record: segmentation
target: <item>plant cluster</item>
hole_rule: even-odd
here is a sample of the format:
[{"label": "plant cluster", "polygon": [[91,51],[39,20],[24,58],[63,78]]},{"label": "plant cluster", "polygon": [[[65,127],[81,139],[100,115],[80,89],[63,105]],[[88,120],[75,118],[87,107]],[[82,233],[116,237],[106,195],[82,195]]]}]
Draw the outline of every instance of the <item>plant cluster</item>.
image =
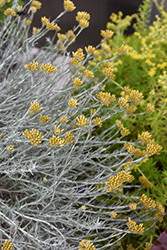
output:
[{"label": "plant cluster", "polygon": [[[155,154],[159,155],[162,149],[147,132],[140,134],[136,141],[128,140],[129,131],[123,124],[127,118],[139,115],[145,116],[155,109],[149,102],[144,113],[137,113],[138,106],[143,96],[139,91],[124,87],[124,95],[118,97],[114,94],[104,92],[104,82],[110,82],[114,77],[111,65],[114,59],[126,51],[124,46],[118,47],[118,54],[108,59],[104,58],[100,63],[105,63],[104,78],[94,76],[99,65],[95,60],[99,54],[95,47],[89,46],[85,48],[86,54],[80,48],[70,56],[67,49],[76,39],[82,30],[89,26],[90,15],[85,12],[78,12],[76,18],[78,25],[73,29],[64,34],[59,33],[60,29],[57,22],[66,12],[75,10],[73,2],[69,0],[64,0],[64,11],[53,20],[41,16],[41,28],[34,27],[31,35],[29,35],[31,22],[37,10],[41,8],[41,2],[31,0],[24,6],[18,6],[18,1],[13,1],[12,8],[4,9],[4,19],[0,33],[0,148],[1,152],[0,161],[0,178],[1,207],[0,218],[3,249],[11,250],[13,246],[17,250],[40,249],[69,249],[73,250],[116,249],[121,239],[128,234],[145,234],[158,220],[162,221],[164,213],[164,207],[156,201],[152,201],[142,192],[149,182],[143,177],[134,184],[135,178],[130,170]],[[55,44],[53,38],[47,37],[45,46],[33,53],[37,42],[42,37],[47,34],[49,30],[54,30],[58,39]],[[110,39],[114,33],[110,30],[100,31],[103,39]],[[110,119],[114,122],[99,134],[93,132],[98,128],[102,128]],[[17,16],[17,8],[24,12],[24,7],[29,8],[28,16]],[[92,64],[86,65],[87,60],[91,60]]]}]

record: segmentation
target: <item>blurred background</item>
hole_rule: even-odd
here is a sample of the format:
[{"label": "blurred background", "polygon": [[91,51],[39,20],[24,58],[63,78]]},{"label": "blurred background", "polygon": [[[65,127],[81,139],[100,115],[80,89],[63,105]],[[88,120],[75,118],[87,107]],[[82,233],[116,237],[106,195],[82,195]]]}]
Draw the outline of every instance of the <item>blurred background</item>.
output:
[{"label": "blurred background", "polygon": [[[73,30],[71,29],[78,24],[75,18],[78,11],[85,11],[89,13],[91,17],[90,22],[90,26],[82,31],[82,32],[73,45],[71,45],[69,49],[75,51],[78,47],[83,48],[88,45],[92,45],[95,46],[99,44],[102,37],[100,35],[100,31],[106,29],[106,25],[112,12],[117,13],[122,10],[123,16],[130,15],[137,12],[139,5],[142,4],[143,0],[83,0],[72,0],[76,7],[74,11],[66,14],[61,18],[58,24],[61,28],[60,33],[65,33],[69,30]],[[51,21],[59,14],[63,11],[63,0],[40,0],[42,3],[42,9],[38,10],[35,16],[32,26],[39,28],[41,25],[41,17],[45,16],[51,20]],[[155,19],[155,15],[159,13],[155,5],[152,0],[151,1],[150,7],[151,9],[151,14],[149,22],[150,25]],[[41,39],[36,46],[40,47],[45,44],[45,39]],[[127,33],[129,34],[133,32],[133,28],[132,26],[128,28]],[[48,34],[52,36],[55,32],[51,31]],[[165,4],[167,8],[167,0],[165,0]],[[162,0],[158,0],[159,3]]]}]

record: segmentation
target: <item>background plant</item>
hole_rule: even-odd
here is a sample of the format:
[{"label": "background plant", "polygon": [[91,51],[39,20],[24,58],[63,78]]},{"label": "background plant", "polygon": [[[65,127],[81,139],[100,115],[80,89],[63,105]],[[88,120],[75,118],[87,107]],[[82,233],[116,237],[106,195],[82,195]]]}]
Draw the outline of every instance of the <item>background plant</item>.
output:
[{"label": "background plant", "polygon": [[[0,175],[1,208],[0,217],[3,248],[13,245],[15,249],[95,249],[118,249],[120,240],[127,234],[142,234],[150,229],[158,220],[163,221],[164,209],[161,204],[148,198],[141,190],[150,184],[146,178],[138,179],[133,186],[134,176],[130,173],[131,168],[155,154],[160,154],[161,148],[150,136],[148,132],[137,136],[138,140],[134,142],[128,140],[129,130],[123,125],[123,121],[134,114],[143,96],[139,91],[124,88],[125,95],[120,98],[103,91],[103,84],[109,82],[113,77],[113,73],[107,66],[102,77],[94,77],[98,62],[91,71],[91,66],[84,66],[90,58],[93,64],[99,52],[91,46],[86,47],[86,54],[80,49],[72,53],[71,59],[67,50],[68,46],[74,41],[83,29],[89,26],[90,15],[85,12],[78,12],[76,18],[78,26],[64,34],[59,33],[60,28],[57,22],[66,12],[74,10],[75,6],[71,1],[67,0],[64,3],[64,11],[57,18],[52,21],[45,17],[41,18],[41,28],[34,27],[32,36],[28,36],[29,28],[35,12],[41,7],[41,3],[37,1],[29,1],[29,16],[24,18],[16,18],[16,0],[11,9],[6,9],[4,13],[4,22],[0,31],[0,86],[1,90],[0,105],[1,118],[0,123],[0,142],[1,154]],[[53,43],[54,39],[47,37],[45,46],[32,53],[38,40],[50,30],[55,30],[58,39],[56,44]],[[114,123],[99,134],[93,134],[97,127],[101,127],[111,119]],[[100,32],[104,39],[112,38],[113,32],[108,30]],[[147,103],[146,110],[141,115],[154,111],[154,107]],[[111,63],[118,55],[107,60],[103,60],[107,63]],[[122,47],[119,54],[125,52]]]}]

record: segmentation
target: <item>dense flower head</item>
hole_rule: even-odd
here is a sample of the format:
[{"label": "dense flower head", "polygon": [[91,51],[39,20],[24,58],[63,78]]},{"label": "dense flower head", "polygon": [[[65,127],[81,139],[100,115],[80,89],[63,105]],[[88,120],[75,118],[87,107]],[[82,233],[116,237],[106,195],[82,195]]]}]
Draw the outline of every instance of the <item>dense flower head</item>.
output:
[{"label": "dense flower head", "polygon": [[94,53],[95,51],[95,47],[94,47],[90,45],[87,47],[85,47],[85,51],[88,53]]},{"label": "dense flower head", "polygon": [[29,141],[30,139],[31,144],[35,146],[37,146],[40,142],[41,144],[41,140],[45,137],[41,135],[43,134],[41,133],[35,129],[31,129],[29,132],[27,128],[22,134],[25,138],[26,136]]},{"label": "dense flower head", "polygon": [[82,82],[78,77],[74,77],[76,78],[72,79],[74,87],[74,88],[78,88],[83,84],[83,80]]},{"label": "dense flower head", "polygon": [[122,171],[120,172],[115,176],[111,176],[109,181],[105,184],[109,187],[105,190],[108,192],[112,192],[114,190],[118,190],[120,187],[122,190],[123,186],[123,183],[126,182],[130,183],[134,180],[134,176],[129,173],[131,172],[124,173],[126,172]]},{"label": "dense flower head", "polygon": [[49,63],[45,64],[43,64],[40,66],[40,70],[46,72],[48,74],[52,73],[53,72],[57,72],[58,69],[56,69],[58,68]]},{"label": "dense flower head", "polygon": [[137,223],[132,220],[129,218],[128,217],[129,222],[128,220],[127,225],[131,232],[133,232],[137,234],[143,234],[145,229],[143,225],[143,223],[142,223],[138,225],[137,224]]},{"label": "dense flower head", "polygon": [[5,241],[2,247],[1,246],[1,250],[12,250],[13,246],[11,242],[9,240],[5,240]]},{"label": "dense flower head", "polygon": [[77,105],[77,100],[73,98],[71,98],[68,103],[69,107],[72,108],[76,108],[78,104]]},{"label": "dense flower head", "polygon": [[103,71],[104,75],[108,77],[108,78],[112,80],[114,78],[113,69],[114,68],[109,67],[105,67]]},{"label": "dense flower head", "polygon": [[70,12],[74,10],[76,8],[73,2],[69,0],[64,0],[64,8],[66,11],[70,11]]},{"label": "dense flower head", "polygon": [[165,214],[165,210],[164,206],[162,206],[160,202],[156,202],[156,207],[155,205],[156,211],[156,220],[159,220],[161,223],[163,221],[163,217]]},{"label": "dense flower head", "polygon": [[58,135],[57,138],[54,134],[49,140],[50,147],[57,146],[58,146],[61,141],[61,139]]},{"label": "dense flower head", "polygon": [[42,124],[47,123],[49,123],[50,119],[50,116],[49,118],[47,114],[47,116],[43,115],[40,115],[39,120],[40,122],[41,120]]},{"label": "dense flower head", "polygon": [[16,16],[17,13],[11,8],[9,8],[5,10],[4,13],[5,16],[12,15],[12,16]]},{"label": "dense flower head", "polygon": [[89,125],[89,121],[87,117],[86,119],[84,115],[81,115],[75,119],[77,119],[77,121],[76,125],[82,128],[83,127],[86,125]]},{"label": "dense flower head", "polygon": [[4,6],[6,2],[4,1],[6,0],[0,0],[0,8]]},{"label": "dense flower head", "polygon": [[104,92],[101,91],[99,94],[96,94],[97,98],[98,99],[99,99],[102,105],[106,105],[107,106],[113,102],[114,102],[116,98],[115,95],[110,95],[110,93]]},{"label": "dense flower head", "polygon": [[78,12],[77,13],[76,20],[78,21],[81,28],[87,28],[89,26],[89,22],[88,22],[90,18],[90,14],[86,13],[88,12],[81,11],[83,12],[80,11]]},{"label": "dense flower head", "polygon": [[79,249],[77,250],[95,250],[96,249],[93,244],[94,243],[90,243],[90,241],[82,240],[83,241],[79,242]]},{"label": "dense flower head", "polygon": [[31,102],[30,115],[34,114],[36,112],[40,111],[42,108],[43,107],[39,108],[39,103],[35,101],[33,102]]},{"label": "dense flower head", "polygon": [[144,206],[143,210],[144,208],[144,210],[147,209],[154,209],[155,207],[155,201],[154,201],[150,198],[149,198],[144,194],[140,197],[139,198],[141,202]]},{"label": "dense flower head", "polygon": [[30,65],[26,64],[24,66],[25,69],[30,69],[32,71],[37,71],[38,69],[38,62],[33,61],[33,62],[30,63]]},{"label": "dense flower head", "polygon": [[33,1],[32,4],[32,6],[37,7],[35,8],[40,9],[42,5],[42,3],[38,1]]},{"label": "dense flower head", "polygon": [[102,122],[103,122],[101,118],[99,117],[95,117],[97,118],[93,119],[93,122],[97,125],[99,125],[99,127],[102,127]]},{"label": "dense flower head", "polygon": [[131,210],[135,210],[137,205],[136,203],[131,203],[129,206]]},{"label": "dense flower head", "polygon": [[108,39],[112,37],[114,33],[114,32],[110,30],[106,30],[105,32],[105,30],[101,30],[101,36],[103,36],[103,38]]},{"label": "dense flower head", "polygon": [[7,149],[12,152],[13,150],[14,152],[14,145],[9,144],[11,145],[7,146]]},{"label": "dense flower head", "polygon": [[116,218],[117,214],[117,213],[112,211],[110,214],[110,215],[112,218]]}]

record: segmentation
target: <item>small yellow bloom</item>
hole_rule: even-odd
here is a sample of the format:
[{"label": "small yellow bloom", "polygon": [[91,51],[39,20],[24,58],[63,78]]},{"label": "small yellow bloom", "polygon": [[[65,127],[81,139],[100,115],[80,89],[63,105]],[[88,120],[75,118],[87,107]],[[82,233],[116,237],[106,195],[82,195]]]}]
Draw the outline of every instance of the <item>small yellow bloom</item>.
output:
[{"label": "small yellow bloom", "polygon": [[37,12],[37,8],[35,6],[31,6],[29,10],[33,13],[36,13]]},{"label": "small yellow bloom", "polygon": [[72,97],[68,103],[69,107],[72,108],[77,108],[77,104],[78,106],[77,101],[77,100],[73,98]]},{"label": "small yellow bloom", "polygon": [[112,218],[116,218],[117,214],[117,213],[112,211],[110,214],[110,215]]},{"label": "small yellow bloom", "polygon": [[74,88],[78,88],[83,84],[83,80],[82,82],[78,77],[74,77],[76,78],[72,79],[74,87]]},{"label": "small yellow bloom", "polygon": [[131,210],[135,210],[137,205],[136,203],[131,203],[129,206]]},{"label": "small yellow bloom", "polygon": [[60,126],[61,125],[56,126],[55,124],[54,128],[54,132],[57,136],[58,135],[63,131],[65,130],[63,128],[61,131]]},{"label": "small yellow bloom", "polygon": [[13,246],[11,242],[7,240],[6,239],[2,247],[1,246],[1,250],[12,250]]},{"label": "small yellow bloom", "polygon": [[43,179],[44,181],[48,181],[47,180],[44,176]]},{"label": "small yellow bloom", "polygon": [[40,9],[42,4],[41,2],[37,1],[33,1],[32,4],[32,6],[34,6],[38,9]]},{"label": "small yellow bloom", "polygon": [[82,206],[81,209],[81,210],[85,210],[86,208],[86,206]]},{"label": "small yellow bloom", "polygon": [[34,113],[39,111],[43,108],[39,108],[39,103],[35,101],[32,103],[31,101],[30,115],[34,114]]},{"label": "small yellow bloom", "polygon": [[58,146],[61,141],[61,138],[57,137],[54,135],[49,139],[50,147],[57,146]]},{"label": "small yellow bloom", "polygon": [[57,67],[51,65],[53,64],[48,64],[50,63],[46,64],[42,64],[40,67],[40,70],[46,72],[48,74],[52,73],[53,72],[57,72],[58,68],[57,70]]},{"label": "small yellow bloom", "polygon": [[1,132],[0,137],[2,137],[3,133],[2,134]]},{"label": "small yellow bloom", "polygon": [[24,66],[25,69],[30,69],[32,71],[37,71],[38,69],[38,62],[33,61],[33,62],[30,63],[30,65],[26,64]]},{"label": "small yellow bloom", "polygon": [[77,12],[76,20],[78,21],[81,28],[85,28],[89,26],[89,24],[88,20],[90,19],[90,15],[86,12],[82,11],[84,12],[79,12],[81,11]]},{"label": "small yellow bloom", "polygon": [[103,122],[101,118],[100,117],[96,117],[98,118],[93,119],[93,122],[97,125],[99,125],[99,127],[102,127],[102,122]]},{"label": "small yellow bloom", "polygon": [[25,138],[26,136],[28,140],[30,140],[32,145],[37,146],[40,142],[41,144],[41,140],[45,137],[41,135],[43,134],[41,133],[35,129],[33,129],[29,131],[26,129],[22,134]]},{"label": "small yellow bloom", "polygon": [[87,78],[93,78],[94,76],[93,72],[90,71],[86,69],[85,71],[84,69],[84,72]]},{"label": "small yellow bloom", "polygon": [[26,20],[25,21],[26,26],[30,25],[32,22],[28,19]]},{"label": "small yellow bloom", "polygon": [[0,0],[0,8],[4,6],[6,2],[4,1],[6,0]]},{"label": "small yellow bloom", "polygon": [[84,125],[89,125],[89,120],[86,118],[84,117],[86,116],[80,115],[80,117],[77,117],[77,121],[76,125],[82,127],[86,126]]},{"label": "small yellow bloom", "polygon": [[112,37],[114,33],[114,32],[110,30],[106,30],[105,32],[105,30],[101,30],[101,36],[102,36],[106,39],[108,39]]},{"label": "small yellow bloom", "polygon": [[95,250],[95,248],[92,242],[91,244],[90,241],[82,240],[83,241],[79,242],[79,249],[77,250]]},{"label": "small yellow bloom", "polygon": [[129,218],[128,217],[129,222],[128,220],[127,225],[128,226],[131,232],[135,232],[137,234],[138,233],[139,234],[143,234],[144,232],[145,227],[144,229],[143,224],[144,223],[142,223],[138,225],[137,224],[137,223],[133,221]]},{"label": "small yellow bloom", "polygon": [[47,116],[41,115],[40,116],[39,121],[41,121],[43,125],[45,123],[49,123],[50,117],[49,118],[47,114]]},{"label": "small yellow bloom", "polygon": [[9,8],[5,10],[4,13],[5,16],[12,15],[12,16],[16,16],[17,13],[11,8]]},{"label": "small yellow bloom", "polygon": [[64,8],[66,11],[70,11],[70,12],[74,10],[76,8],[73,2],[69,0],[64,0]]},{"label": "small yellow bloom", "polygon": [[93,54],[95,51],[95,47],[93,47],[90,45],[87,47],[85,47],[85,51],[88,53],[89,53]]},{"label": "small yellow bloom", "polygon": [[154,112],[155,111],[154,106],[149,103],[147,105],[146,111],[149,112]]}]

